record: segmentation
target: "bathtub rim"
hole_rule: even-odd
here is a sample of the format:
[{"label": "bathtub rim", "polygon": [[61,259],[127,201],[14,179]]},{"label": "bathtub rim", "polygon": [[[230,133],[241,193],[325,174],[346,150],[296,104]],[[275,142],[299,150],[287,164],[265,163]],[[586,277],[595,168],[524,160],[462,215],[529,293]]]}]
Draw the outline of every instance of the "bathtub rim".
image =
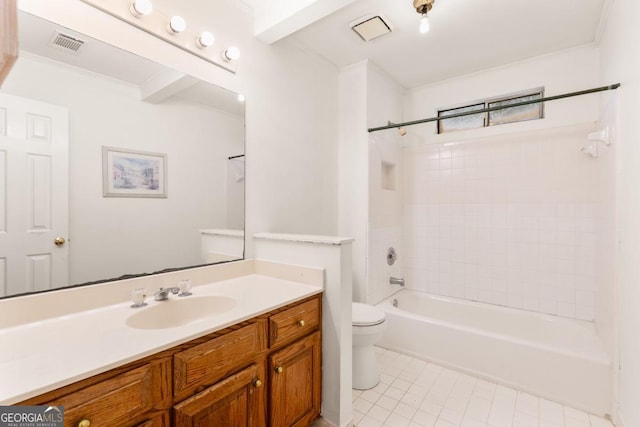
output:
[{"label": "bathtub rim", "polygon": [[[565,318],[548,314],[481,302],[434,294],[411,289],[401,289],[377,304],[382,309],[389,314],[411,318],[420,321],[426,321],[436,325],[485,335],[495,339],[505,339],[521,345],[529,346],[539,349],[582,359],[597,363],[605,364],[611,368],[611,358],[606,351],[604,344],[598,335],[594,322],[569,318]],[[404,310],[393,306],[393,300],[401,293],[415,293],[428,298],[446,302],[515,314],[520,316],[524,315],[548,322],[566,322],[578,327],[589,329],[595,336],[598,346],[597,350],[599,354],[586,354],[567,348],[560,348],[538,342],[491,331],[486,329],[469,326],[460,326],[453,322],[430,317]]]}]

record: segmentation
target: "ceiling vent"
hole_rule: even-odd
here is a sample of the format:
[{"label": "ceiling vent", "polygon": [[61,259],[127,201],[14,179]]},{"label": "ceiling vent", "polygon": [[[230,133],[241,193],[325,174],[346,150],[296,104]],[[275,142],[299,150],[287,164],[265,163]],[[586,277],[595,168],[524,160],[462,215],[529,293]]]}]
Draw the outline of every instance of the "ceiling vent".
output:
[{"label": "ceiling vent", "polygon": [[84,45],[84,41],[68,35],[55,31],[50,40],[48,45],[51,47],[68,52],[73,54],[78,55],[80,48]]},{"label": "ceiling vent", "polygon": [[373,16],[367,16],[367,17],[358,19],[350,24],[351,28],[358,34],[363,41],[367,42],[389,33],[392,31],[392,26],[388,20],[381,15],[377,15]]}]

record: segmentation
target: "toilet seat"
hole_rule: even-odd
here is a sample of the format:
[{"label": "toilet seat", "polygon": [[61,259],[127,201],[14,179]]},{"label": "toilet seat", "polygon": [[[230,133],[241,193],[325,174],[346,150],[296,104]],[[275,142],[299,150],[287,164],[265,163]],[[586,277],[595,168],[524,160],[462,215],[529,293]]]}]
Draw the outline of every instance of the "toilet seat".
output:
[{"label": "toilet seat", "polygon": [[371,305],[353,302],[352,305],[352,326],[374,326],[383,323],[385,320],[385,312],[379,308]]}]

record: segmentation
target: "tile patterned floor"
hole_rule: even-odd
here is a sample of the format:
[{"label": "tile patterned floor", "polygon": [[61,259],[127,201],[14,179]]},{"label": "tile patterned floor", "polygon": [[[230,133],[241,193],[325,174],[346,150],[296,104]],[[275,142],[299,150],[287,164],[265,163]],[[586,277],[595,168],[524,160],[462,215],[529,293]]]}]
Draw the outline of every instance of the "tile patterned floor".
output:
[{"label": "tile patterned floor", "polygon": [[371,390],[363,391],[353,390],[354,423],[356,427],[613,427],[610,422],[602,418],[541,398],[395,352],[376,347],[377,358],[381,374],[381,383]]}]

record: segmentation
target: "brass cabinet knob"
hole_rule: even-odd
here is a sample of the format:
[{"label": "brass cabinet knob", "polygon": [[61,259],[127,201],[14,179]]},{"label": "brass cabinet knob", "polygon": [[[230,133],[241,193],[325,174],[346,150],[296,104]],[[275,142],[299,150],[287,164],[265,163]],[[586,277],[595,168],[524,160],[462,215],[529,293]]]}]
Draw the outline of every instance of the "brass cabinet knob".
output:
[{"label": "brass cabinet knob", "polygon": [[78,427],[90,427],[91,425],[91,421],[87,419],[83,419],[78,423]]},{"label": "brass cabinet knob", "polygon": [[[65,238],[63,237],[58,237],[54,239],[54,243],[55,245],[60,247],[64,245],[66,242]],[[88,427],[88,425],[86,426],[80,426],[83,427]]]},{"label": "brass cabinet knob", "polygon": [[279,374],[283,372],[283,370],[282,366],[276,366],[275,368],[275,372]]},{"label": "brass cabinet knob", "polygon": [[301,319],[302,320],[298,320],[297,325],[301,327],[304,327],[305,325],[305,321]]},{"label": "brass cabinet knob", "polygon": [[260,379],[255,379],[254,384],[253,382],[254,387],[258,388],[262,386],[263,383],[262,382]]}]

